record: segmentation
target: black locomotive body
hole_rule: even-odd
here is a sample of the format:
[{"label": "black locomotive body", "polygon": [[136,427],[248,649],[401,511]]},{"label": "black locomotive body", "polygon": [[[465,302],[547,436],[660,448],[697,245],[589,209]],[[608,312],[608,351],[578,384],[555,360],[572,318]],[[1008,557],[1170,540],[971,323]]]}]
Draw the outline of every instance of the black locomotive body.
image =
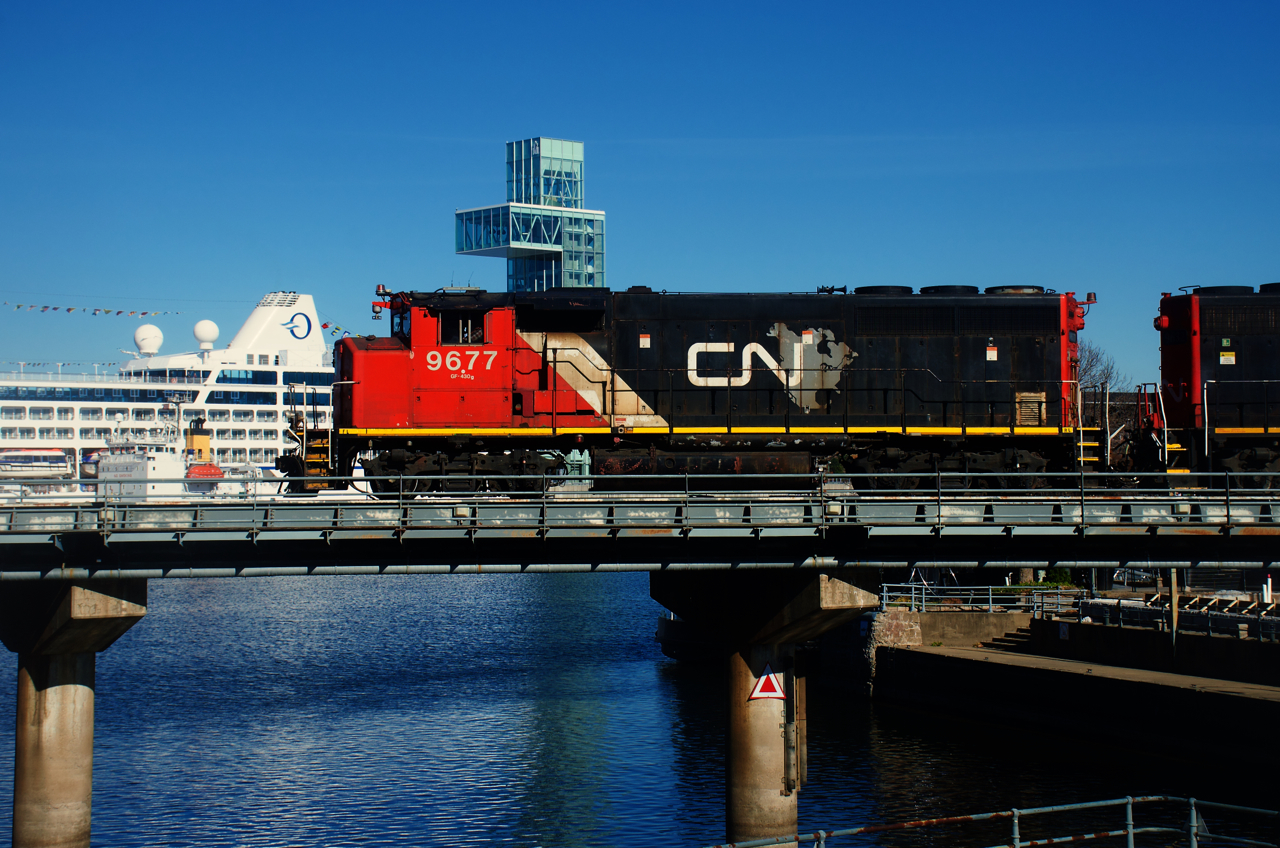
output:
[{"label": "black locomotive body", "polygon": [[769,444],[777,449],[802,447],[850,472],[1017,471],[1065,470],[1074,466],[1076,332],[1083,324],[1075,298],[1022,287],[978,293],[976,288],[949,286],[914,293],[902,287],[874,287],[849,295],[666,295],[629,292],[615,295],[612,327],[615,370],[670,424],[669,434],[650,427],[626,428],[633,435],[666,436],[664,443],[681,452],[716,452]]}]

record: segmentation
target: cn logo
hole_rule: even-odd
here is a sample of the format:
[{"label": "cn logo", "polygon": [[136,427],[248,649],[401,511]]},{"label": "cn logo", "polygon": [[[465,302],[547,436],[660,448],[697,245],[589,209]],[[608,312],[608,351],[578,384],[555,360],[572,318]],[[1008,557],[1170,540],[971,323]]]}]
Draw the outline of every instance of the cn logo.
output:
[{"label": "cn logo", "polygon": [[281,326],[287,329],[294,338],[301,340],[308,337],[312,328],[312,323],[309,318],[305,313],[295,313],[288,322],[283,323]]},{"label": "cn logo", "polygon": [[[713,374],[702,373],[699,357],[705,354],[733,354],[736,350],[734,342],[694,343],[687,350],[687,377],[693,386],[714,388],[743,387],[750,383],[755,372],[763,371],[771,373],[778,379],[793,402],[806,411],[825,408],[828,396],[819,393],[838,390],[841,378],[858,354],[843,343],[836,341],[834,330],[824,328],[801,328],[798,333],[779,321],[768,330],[767,335],[777,340],[779,355],[778,361],[760,343],[750,342],[742,346],[740,367],[719,365]],[[760,361],[753,367],[753,357]]]},{"label": "cn logo", "polygon": [[[798,367],[789,373],[758,343],[752,342],[744,346],[741,352],[741,374],[735,377],[723,376],[705,376],[699,373],[698,356],[703,353],[733,353],[735,348],[734,342],[722,343],[695,343],[688,349],[688,378],[693,385],[704,387],[740,387],[748,384],[752,376],[752,355],[758,356],[767,370],[771,371],[787,388],[800,386],[803,374]],[[794,343],[793,363],[802,363],[802,343]]]}]

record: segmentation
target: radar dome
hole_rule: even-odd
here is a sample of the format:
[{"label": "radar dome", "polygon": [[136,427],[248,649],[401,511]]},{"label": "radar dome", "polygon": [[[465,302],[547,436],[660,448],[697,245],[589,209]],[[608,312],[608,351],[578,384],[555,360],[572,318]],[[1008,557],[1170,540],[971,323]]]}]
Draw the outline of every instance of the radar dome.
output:
[{"label": "radar dome", "polygon": [[215,322],[205,319],[196,323],[193,332],[201,350],[212,350],[214,341],[215,343],[219,336],[219,329]]},{"label": "radar dome", "polygon": [[144,324],[137,328],[134,334],[134,342],[141,356],[148,357],[155,355],[163,342],[163,332],[153,324]]}]

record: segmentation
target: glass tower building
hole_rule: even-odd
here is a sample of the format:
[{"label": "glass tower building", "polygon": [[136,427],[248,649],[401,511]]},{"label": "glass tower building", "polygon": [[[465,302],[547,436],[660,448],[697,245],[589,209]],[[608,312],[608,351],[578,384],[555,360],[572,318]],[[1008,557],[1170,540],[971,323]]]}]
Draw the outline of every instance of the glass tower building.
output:
[{"label": "glass tower building", "polygon": [[454,217],[457,254],[504,257],[507,263],[507,289],[511,291],[541,291],[557,287],[605,287],[605,212],[586,209],[583,142],[537,137],[506,144],[506,203],[457,211]]}]

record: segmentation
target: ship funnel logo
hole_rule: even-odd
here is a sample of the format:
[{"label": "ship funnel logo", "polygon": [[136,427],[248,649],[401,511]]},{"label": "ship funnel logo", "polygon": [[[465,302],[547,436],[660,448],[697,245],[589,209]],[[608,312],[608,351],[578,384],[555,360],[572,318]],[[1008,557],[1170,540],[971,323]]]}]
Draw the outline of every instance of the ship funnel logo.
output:
[{"label": "ship funnel logo", "polygon": [[293,337],[300,340],[307,338],[311,332],[312,324],[309,318],[306,314],[300,312],[294,314],[289,321],[280,325],[288,330]]}]

